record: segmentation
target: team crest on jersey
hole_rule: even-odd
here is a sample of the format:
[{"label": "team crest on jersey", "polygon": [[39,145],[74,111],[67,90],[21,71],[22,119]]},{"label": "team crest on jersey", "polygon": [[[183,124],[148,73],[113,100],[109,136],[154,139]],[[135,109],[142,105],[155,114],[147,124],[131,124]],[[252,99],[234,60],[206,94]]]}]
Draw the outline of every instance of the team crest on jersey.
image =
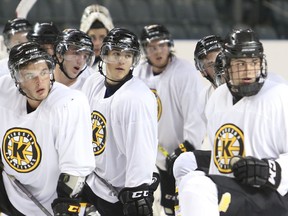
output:
[{"label": "team crest on jersey", "polygon": [[91,115],[92,125],[92,136],[93,140],[92,141],[94,153],[95,157],[97,155],[100,155],[104,150],[106,146],[106,120],[104,116],[100,113],[96,111],[93,111]]},{"label": "team crest on jersey", "polygon": [[158,94],[157,95],[157,90],[155,89],[151,89],[151,90],[154,94],[156,98],[157,102],[157,117],[158,121],[160,120],[162,113],[162,105],[161,100]]},{"label": "team crest on jersey", "polygon": [[11,128],[5,133],[2,144],[2,150],[5,160],[9,166],[18,172],[25,173],[31,172],[37,168],[40,163],[42,154],[40,147],[38,143],[35,134],[31,130],[22,128]]},{"label": "team crest on jersey", "polygon": [[230,164],[230,160],[235,156],[244,156],[245,152],[244,151],[244,135],[241,129],[240,129],[236,126],[232,124],[225,124],[220,127],[217,132],[215,137],[214,144],[214,157],[213,155],[215,165],[216,165],[219,171],[219,172],[227,174],[232,172]]}]

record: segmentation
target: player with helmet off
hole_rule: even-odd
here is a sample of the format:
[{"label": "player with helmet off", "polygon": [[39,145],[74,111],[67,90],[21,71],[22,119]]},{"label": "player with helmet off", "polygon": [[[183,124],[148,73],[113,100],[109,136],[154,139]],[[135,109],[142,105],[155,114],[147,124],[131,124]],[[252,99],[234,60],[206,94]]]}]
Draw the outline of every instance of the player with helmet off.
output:
[{"label": "player with helmet off", "polygon": [[156,160],[157,144],[157,106],[155,97],[146,85],[140,80],[133,76],[133,69],[138,64],[140,57],[140,47],[137,36],[133,33],[123,28],[113,28],[104,39],[101,51],[101,61],[99,65],[100,76],[96,73],[90,76],[84,83],[82,90],[87,96],[91,107],[92,134],[96,168],[92,174],[87,179],[83,196],[92,204],[96,207],[101,216],[152,216],[153,192],[157,187],[159,182],[158,178],[152,178]]},{"label": "player with helmet off", "polygon": [[157,24],[153,25],[148,25],[143,28],[141,36],[141,43],[145,56],[146,60],[140,64],[135,69],[135,75],[144,81],[154,94],[157,99],[158,109],[158,152],[156,165],[157,165],[161,179],[161,204],[164,208],[166,215],[174,215],[175,193],[175,180],[173,176],[173,165],[176,158],[183,152],[199,149],[204,138],[205,130],[204,123],[200,117],[200,113],[197,109],[198,97],[203,87],[201,79],[194,66],[189,62],[175,56],[173,48],[174,45],[173,40],[167,28],[162,25]]},{"label": "player with helmet off", "polygon": [[226,83],[216,89],[208,101],[205,112],[207,119],[207,128],[209,141],[212,151],[208,176],[202,171],[193,171],[184,176],[179,185],[179,200],[182,216],[194,215],[213,216],[254,216],[258,215],[265,216],[275,215],[280,216],[286,216],[288,211],[288,201],[286,196],[288,189],[288,132],[288,114],[287,85],[267,79],[267,65],[263,47],[256,33],[251,29],[233,29],[224,40],[222,54],[223,76]]},{"label": "player with helmet off", "polygon": [[90,37],[85,33],[79,30],[75,29],[65,29],[59,34],[55,43],[55,57],[56,61],[55,76],[55,80],[71,88],[79,90],[82,88],[84,82],[88,76],[95,72],[91,67],[94,57],[93,48],[93,44]]},{"label": "player with helmet off", "polygon": [[1,142],[0,196],[0,211],[8,215],[29,215],[33,216],[48,215],[58,215],[77,216],[80,208],[79,198],[87,175],[91,173],[95,166],[91,141],[91,129],[89,104],[85,95],[79,91],[73,90],[61,84],[54,82],[53,73],[55,64],[51,56],[35,42],[27,42],[14,46],[10,51],[8,60],[11,77],[7,75],[0,78],[0,115],[1,120],[0,131]]}]

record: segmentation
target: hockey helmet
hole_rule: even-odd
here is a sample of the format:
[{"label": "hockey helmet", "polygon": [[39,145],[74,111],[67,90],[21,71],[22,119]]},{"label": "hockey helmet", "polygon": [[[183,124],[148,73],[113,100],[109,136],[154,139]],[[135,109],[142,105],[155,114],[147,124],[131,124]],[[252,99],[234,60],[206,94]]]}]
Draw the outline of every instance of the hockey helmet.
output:
[{"label": "hockey helmet", "polygon": [[41,44],[54,44],[57,38],[57,36],[60,32],[57,27],[54,23],[50,22],[51,23],[36,23],[31,31],[28,33],[27,37],[29,41],[33,41],[37,42]]},{"label": "hockey helmet", "polygon": [[[225,78],[227,83],[230,90],[233,95],[242,97],[245,96],[250,96],[254,95],[258,93],[262,87],[267,76],[267,65],[265,56],[263,46],[258,37],[256,33],[251,29],[235,29],[230,33],[228,34],[224,42],[223,49],[223,53],[225,57],[224,63],[225,63],[224,67],[225,71]],[[232,67],[231,66],[231,60],[239,58],[260,58],[260,66],[259,71],[257,74],[256,81],[252,83],[248,84],[235,84],[230,76],[228,68]]]},{"label": "hockey helmet", "polygon": [[117,50],[123,52],[131,52],[133,55],[133,60],[132,67],[135,67],[138,63],[140,59],[140,45],[138,41],[138,39],[136,35],[130,31],[122,28],[113,28],[104,39],[103,42],[103,46],[102,44],[100,55],[104,62],[109,63],[108,55],[109,51],[113,50]]},{"label": "hockey helmet", "polygon": [[160,40],[164,42],[167,42],[170,47],[174,47],[174,43],[170,33],[166,27],[162,25],[158,24],[153,24],[155,25],[148,25],[143,28],[140,39],[142,47],[144,48],[148,45],[147,44],[154,40]]},{"label": "hockey helmet", "polygon": [[[27,34],[32,28],[32,26],[28,20],[24,18],[16,18],[12,20],[8,20],[4,27],[3,32],[4,43],[8,50],[12,48],[13,46],[25,41],[26,42],[27,37],[26,39]],[[12,36],[16,34],[17,33],[23,33],[23,35],[22,37],[26,40],[22,39],[16,42],[11,42],[10,39]]]},{"label": "hockey helmet", "polygon": [[201,63],[201,61],[209,52],[216,51],[220,50],[222,46],[222,40],[219,36],[213,35],[208,35],[210,36],[206,36],[198,41],[195,48],[194,53],[194,59],[197,70],[201,71],[203,70],[203,66]]},{"label": "hockey helmet", "polygon": [[22,82],[23,80],[20,73],[19,74],[19,69],[23,66],[27,65],[29,62],[34,61],[38,61],[42,60],[46,62],[48,66],[49,70],[49,73],[52,75],[55,66],[53,58],[46,52],[42,49],[38,43],[34,42],[24,42],[26,43],[19,44],[14,46],[11,50],[9,56],[8,65],[10,72],[11,76],[15,82],[17,84]]},{"label": "hockey helmet", "polygon": [[82,31],[75,29],[65,29],[58,35],[57,40],[55,46],[55,53],[64,56],[67,50],[72,47],[78,53],[82,52],[86,54],[86,61],[87,65],[92,65],[94,60],[93,44],[91,39],[87,34]]}]

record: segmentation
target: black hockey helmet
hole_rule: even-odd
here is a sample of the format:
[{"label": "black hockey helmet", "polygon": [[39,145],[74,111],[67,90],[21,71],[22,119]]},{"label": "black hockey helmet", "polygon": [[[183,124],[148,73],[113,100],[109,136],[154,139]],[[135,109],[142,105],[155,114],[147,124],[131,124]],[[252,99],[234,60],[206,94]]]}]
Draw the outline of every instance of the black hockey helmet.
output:
[{"label": "black hockey helmet", "polygon": [[201,64],[201,60],[210,52],[220,50],[222,47],[223,40],[218,36],[216,35],[208,35],[210,36],[206,36],[198,41],[195,48],[194,53],[194,59],[197,70],[202,71],[203,69],[203,65]]},{"label": "black hockey helmet", "polygon": [[172,47],[174,46],[174,43],[170,33],[166,27],[162,25],[158,24],[153,24],[155,25],[150,25],[144,26],[144,27],[142,31],[141,36],[140,38],[142,47],[144,48],[148,45],[147,44],[154,40],[161,40],[168,43],[169,46]]},{"label": "black hockey helmet", "polygon": [[[265,56],[263,46],[258,37],[256,33],[251,29],[233,29],[227,36],[224,42],[223,49],[223,53],[225,57],[224,64],[225,72],[225,78],[227,83],[230,90],[233,95],[242,97],[245,96],[250,96],[254,95],[258,93],[262,87],[267,76],[267,65]],[[237,85],[233,84],[233,80],[230,77],[228,69],[230,66],[231,60],[236,58],[259,58],[261,62],[260,70],[255,83],[248,84],[242,85]]]},{"label": "black hockey helmet", "polygon": [[104,62],[107,62],[107,58],[108,52],[112,50],[127,51],[132,52],[134,57],[132,67],[135,67],[138,63],[140,59],[140,44],[139,44],[137,36],[132,32],[126,29],[120,28],[113,28],[107,35],[104,39],[103,42],[101,49],[100,55]]},{"label": "black hockey helmet", "polygon": [[27,37],[29,41],[33,41],[37,42],[41,44],[54,44],[56,40],[58,35],[60,32],[57,27],[53,22],[47,23],[38,23],[38,22],[34,25],[33,30],[29,31]]},{"label": "black hockey helmet", "polygon": [[32,25],[31,24],[27,19],[23,18],[16,18],[12,20],[8,20],[4,27],[3,32],[4,43],[5,45],[8,49],[12,48],[10,45],[10,39],[15,33],[22,32],[25,34],[25,38],[26,36],[26,34],[32,29]]},{"label": "black hockey helmet", "polygon": [[89,56],[87,59],[87,65],[92,65],[94,60],[93,57],[94,57],[93,44],[91,39],[87,34],[82,31],[75,29],[64,29],[58,36],[55,45],[55,53],[63,56],[66,52],[70,46],[72,46],[76,48],[78,52],[86,52]]},{"label": "black hockey helmet", "polygon": [[32,61],[44,60],[47,64],[50,71],[52,75],[55,64],[53,59],[46,51],[42,49],[38,43],[34,42],[24,42],[26,43],[19,44],[14,46],[11,50],[9,54],[8,66],[10,71],[11,76],[14,80],[17,86],[21,81],[21,77],[19,73],[19,68],[20,70],[22,66],[28,65],[27,64]]}]

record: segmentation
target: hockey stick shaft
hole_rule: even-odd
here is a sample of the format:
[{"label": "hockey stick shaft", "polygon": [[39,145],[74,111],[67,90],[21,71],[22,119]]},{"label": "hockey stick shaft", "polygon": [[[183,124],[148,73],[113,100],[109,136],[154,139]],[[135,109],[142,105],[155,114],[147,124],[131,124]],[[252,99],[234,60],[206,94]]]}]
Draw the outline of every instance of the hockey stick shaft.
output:
[{"label": "hockey stick shaft", "polygon": [[118,196],[119,193],[114,186],[109,183],[104,179],[101,177],[94,171],[94,173],[99,180],[111,190],[114,195]]},{"label": "hockey stick shaft", "polygon": [[[13,181],[18,188],[24,193],[27,195],[29,199],[33,201],[36,206],[37,204],[37,206],[44,214],[48,216],[52,216],[52,214],[38,201],[24,185],[18,180],[13,176],[8,174],[4,169],[4,165],[2,161],[1,161],[0,162],[0,170],[3,170],[11,181]],[[1,158],[0,159],[1,160]]]},{"label": "hockey stick shaft", "polygon": [[23,18],[27,18],[27,16],[29,12],[33,6],[36,2],[38,0],[21,0],[17,6],[16,11],[16,16],[19,17]]}]

